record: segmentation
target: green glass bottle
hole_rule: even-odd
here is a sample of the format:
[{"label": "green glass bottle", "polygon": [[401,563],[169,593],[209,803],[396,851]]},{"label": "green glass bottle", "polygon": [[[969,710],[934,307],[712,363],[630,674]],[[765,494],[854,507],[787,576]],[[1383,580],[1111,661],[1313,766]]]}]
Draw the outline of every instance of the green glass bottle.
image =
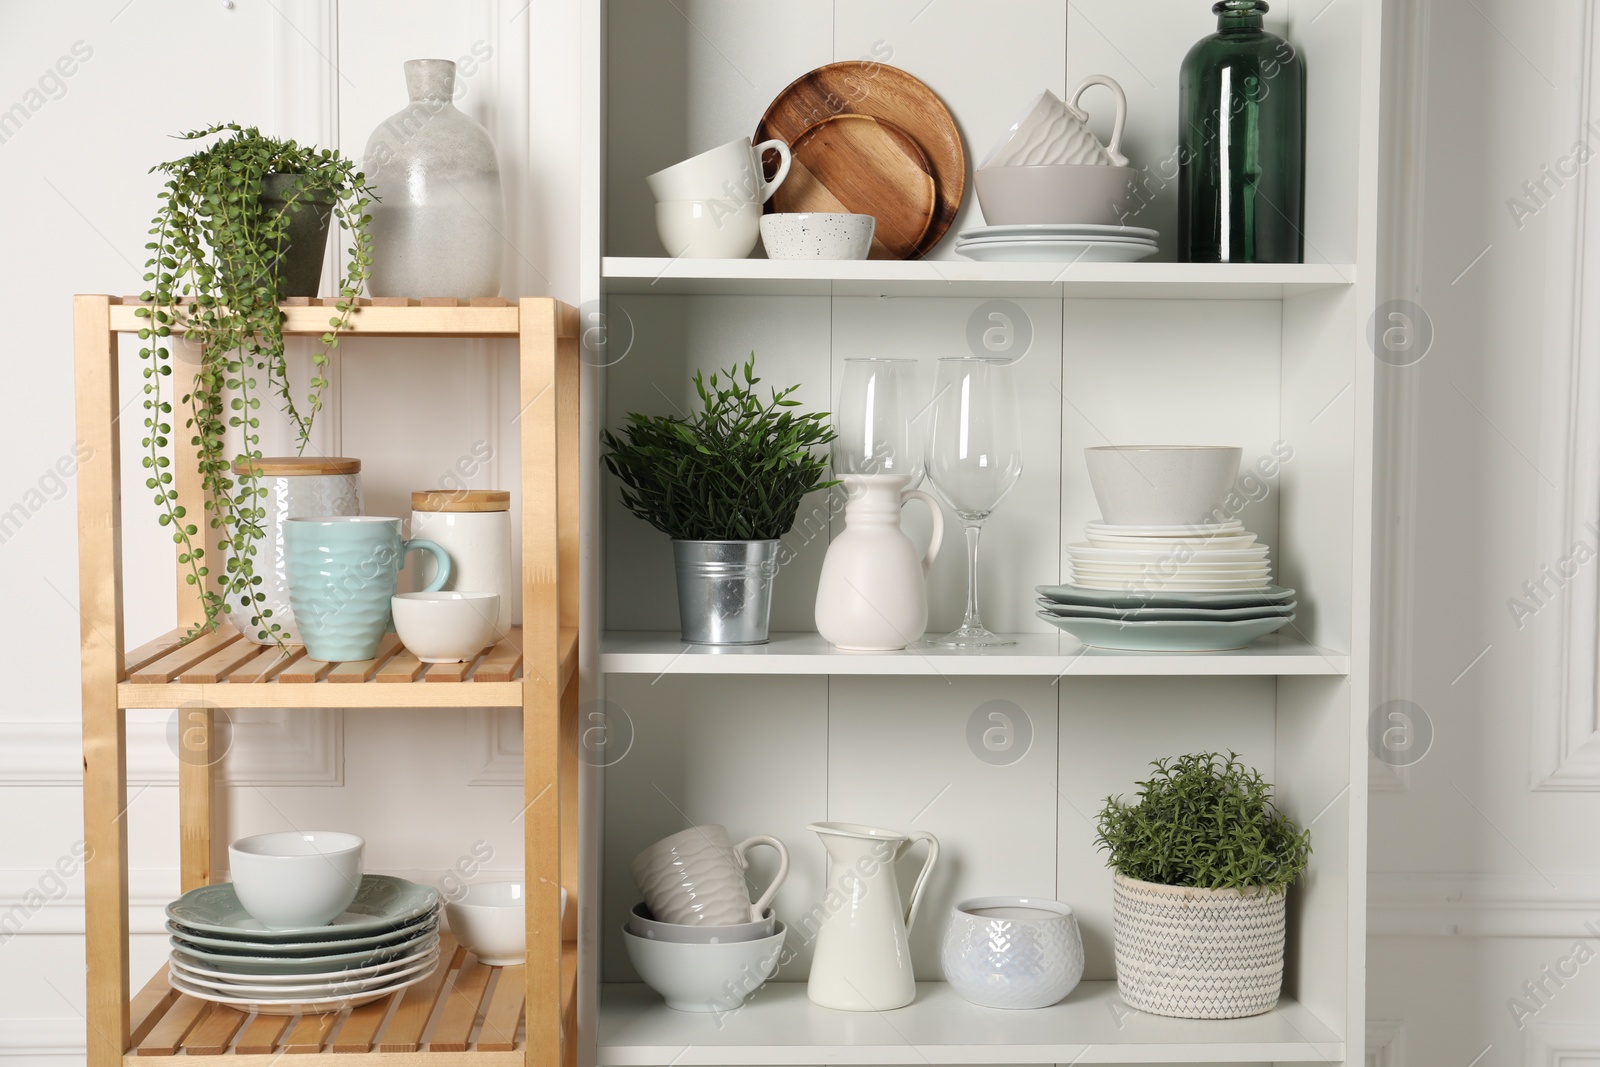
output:
[{"label": "green glass bottle", "polygon": [[1178,258],[1185,262],[1288,263],[1303,261],[1305,79],[1303,59],[1287,41],[1263,29],[1264,0],[1220,0],[1211,9],[1219,16],[1218,32],[1199,41],[1184,58],[1180,75],[1179,208]]}]

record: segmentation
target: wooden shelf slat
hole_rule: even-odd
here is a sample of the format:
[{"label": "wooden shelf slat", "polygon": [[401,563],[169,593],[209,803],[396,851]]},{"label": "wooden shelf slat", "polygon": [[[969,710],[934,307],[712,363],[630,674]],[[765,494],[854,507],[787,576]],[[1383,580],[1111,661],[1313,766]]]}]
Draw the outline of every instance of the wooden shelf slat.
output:
[{"label": "wooden shelf slat", "polygon": [[164,656],[176,648],[181,638],[181,631],[171,631],[130,651],[125,653],[124,662],[125,670],[130,673]]},{"label": "wooden shelf slat", "polygon": [[178,677],[179,681],[186,684],[214,684],[220,682],[241,665],[257,657],[262,647],[246,639],[241,638],[190,668],[183,670]]},{"label": "wooden shelf slat", "polygon": [[491,968],[479,962],[476,957],[468,954],[459,968],[445,984],[442,1010],[429,1042],[430,1051],[466,1051],[473,1024],[479,1016],[481,1003],[492,972]]},{"label": "wooden shelf slat", "polygon": [[186,1055],[220,1055],[226,1051],[233,1037],[249,1018],[248,1014],[223,1005],[212,1004],[210,1009],[183,1039],[183,1047]]},{"label": "wooden shelf slat", "polygon": [[146,1036],[135,1048],[138,1056],[161,1055],[176,1055],[184,1037],[195,1024],[208,1003],[180,993]]},{"label": "wooden shelf slat", "polygon": [[145,986],[132,999],[130,1006],[130,1044],[137,1046],[160,1019],[178,994],[167,980],[168,966],[163,964]]},{"label": "wooden shelf slat", "polygon": [[369,681],[381,665],[401,647],[397,634],[386,634],[381,641],[377,655],[371,660],[340,663],[326,676],[329,683],[363,683]]},{"label": "wooden shelf slat", "polygon": [[313,1015],[303,1015],[282,1044],[282,1051],[287,1054],[306,1054],[319,1052],[340,1016],[339,1011]]},{"label": "wooden shelf slat", "polygon": [[277,679],[279,685],[311,684],[321,681],[335,666],[334,662],[311,659],[308,655],[296,659],[289,667],[279,672]]},{"label": "wooden shelf slat", "polygon": [[226,680],[231,684],[263,683],[272,680],[277,673],[305,655],[304,646],[289,646],[286,650],[273,646],[263,650],[250,660],[230,673]]},{"label": "wooden shelf slat", "polygon": [[275,1052],[280,1038],[292,1020],[290,1016],[274,1016],[258,1015],[235,1043],[235,1053],[241,1055],[250,1055],[254,1054],[267,1055]]},{"label": "wooden shelf slat", "polygon": [[509,1051],[516,1047],[515,1038],[523,1012],[526,996],[526,966],[512,966],[500,969],[499,977],[484,1016],[478,1039],[478,1048],[484,1051]]},{"label": "wooden shelf slat", "polygon": [[242,637],[232,626],[225,626],[213,632],[203,634],[187,644],[175,648],[167,654],[135,671],[129,672],[129,681],[142,684],[163,683],[170,681],[181,672],[208,658],[212,654]]},{"label": "wooden shelf slat", "polygon": [[447,931],[440,933],[441,950],[439,966],[427,980],[403,991],[403,998],[380,1041],[379,1052],[414,1052],[419,1048],[421,1035],[433,1012],[446,978],[458,956],[462,955],[452,934]]},{"label": "wooden shelf slat", "polygon": [[336,1036],[332,1049],[334,1053],[367,1053],[371,1051],[378,1028],[388,1014],[390,1008],[401,995],[397,993],[351,1011]]},{"label": "wooden shelf slat", "polygon": [[460,683],[464,681],[480,658],[492,650],[492,646],[480,651],[466,661],[454,663],[430,664],[425,680],[430,683]]},{"label": "wooden shelf slat", "polygon": [[376,681],[380,683],[413,683],[422,673],[425,667],[417,657],[408,650],[402,649],[377,671]]},{"label": "wooden shelf slat", "polygon": [[519,645],[509,638],[493,646],[482,659],[472,677],[474,682],[511,681],[522,662],[523,655]]},{"label": "wooden shelf slat", "polygon": [[[520,306],[508,303],[503,306],[460,306],[460,299],[440,298],[453,300],[450,306],[430,305],[423,301],[408,301],[404,307],[375,299],[372,304],[359,307],[352,314],[344,332],[350,335],[445,337],[517,337],[520,333]],[[308,301],[306,305],[284,305],[284,335],[321,335],[329,330],[330,308],[312,305]],[[111,331],[121,333],[134,333],[149,325],[150,319],[137,314],[142,305],[134,302],[110,306],[109,313]],[[184,330],[182,313],[171,327],[175,334]]]}]

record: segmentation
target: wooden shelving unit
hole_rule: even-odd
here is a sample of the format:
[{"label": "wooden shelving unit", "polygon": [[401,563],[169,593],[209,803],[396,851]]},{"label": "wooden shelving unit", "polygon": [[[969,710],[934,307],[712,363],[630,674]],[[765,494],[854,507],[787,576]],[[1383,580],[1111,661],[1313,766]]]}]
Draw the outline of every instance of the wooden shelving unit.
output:
[{"label": "wooden shelving unit", "polygon": [[[554,300],[364,300],[347,328],[360,335],[519,339],[523,608],[520,629],[467,664],[424,666],[391,639],[370,662],[327,663],[261,649],[227,627],[182,646],[180,636],[199,616],[192,590],[178,578],[179,629],[131,649],[124,643],[117,336],[145,326],[130,298],[76,296],[74,318],[78,435],[93,451],[79,472],[79,501],[85,840],[96,861],[86,867],[88,1064],[103,1067],[218,1054],[240,1064],[269,1064],[285,1053],[325,1058],[357,1053],[384,1065],[576,1064],[577,905],[560,915],[561,886],[578,902],[578,475],[579,368],[577,311]],[[216,708],[455,708],[519,706],[523,714],[528,953],[524,967],[486,967],[446,935],[442,964],[428,981],[351,1012],[294,1018],[255,1016],[177,994],[162,969],[134,995],[130,983],[125,708],[185,708],[186,750],[196,757],[179,763],[183,890],[213,882],[214,784],[210,755]],[[285,302],[286,334],[319,334],[327,330],[330,300]],[[201,515],[199,474],[179,447],[175,482],[189,513]]]}]

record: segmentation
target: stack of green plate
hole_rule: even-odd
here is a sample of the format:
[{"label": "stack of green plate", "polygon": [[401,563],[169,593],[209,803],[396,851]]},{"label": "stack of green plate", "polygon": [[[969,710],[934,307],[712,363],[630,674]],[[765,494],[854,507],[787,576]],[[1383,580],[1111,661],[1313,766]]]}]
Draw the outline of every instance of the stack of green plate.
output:
[{"label": "stack of green plate", "polygon": [[326,926],[271,931],[244,911],[231,884],[209,885],[191,891],[166,907],[170,951],[169,984],[192,997],[270,1015],[329,1013],[374,1001],[427,978],[439,963],[439,895],[436,889],[389,876],[365,875],[350,908]]},{"label": "stack of green plate", "polygon": [[1096,589],[1069,585],[1035,587],[1041,595],[1039,616],[1090,646],[1120,650],[1169,652],[1230,650],[1239,648],[1294,621],[1295,590],[1269,585],[1259,589],[1231,592],[1188,592],[1166,591],[1152,593]]}]

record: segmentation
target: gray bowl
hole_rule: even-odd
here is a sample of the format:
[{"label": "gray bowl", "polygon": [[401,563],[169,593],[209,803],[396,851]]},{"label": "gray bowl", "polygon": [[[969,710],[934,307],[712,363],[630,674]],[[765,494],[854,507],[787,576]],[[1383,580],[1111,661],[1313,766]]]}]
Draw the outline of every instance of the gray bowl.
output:
[{"label": "gray bowl", "polygon": [[624,929],[635,936],[650,940],[681,944],[730,944],[757,940],[772,936],[776,921],[771,908],[765,909],[762,920],[742,924],[717,926],[687,925],[662,922],[654,919],[645,902],[640,902],[633,907]]}]

